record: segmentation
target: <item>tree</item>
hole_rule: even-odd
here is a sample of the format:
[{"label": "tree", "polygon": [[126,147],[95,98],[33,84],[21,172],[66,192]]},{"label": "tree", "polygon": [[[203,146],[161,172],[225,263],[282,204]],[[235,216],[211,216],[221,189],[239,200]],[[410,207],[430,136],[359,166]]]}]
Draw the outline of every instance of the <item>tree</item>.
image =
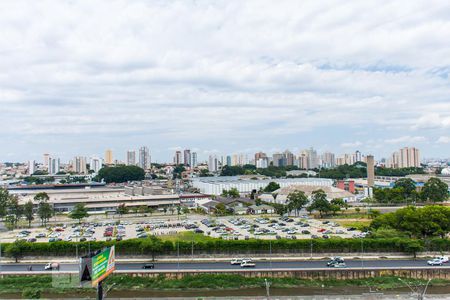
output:
[{"label": "tree", "polygon": [[446,183],[435,177],[431,177],[425,184],[422,190],[421,195],[422,199],[426,201],[435,202],[442,202],[447,200],[448,196],[448,186]]},{"label": "tree", "polygon": [[154,236],[150,236],[150,238],[145,240],[146,241],[142,242],[140,246],[142,254],[148,254],[150,253],[153,261],[155,260],[155,256],[162,251],[163,247],[163,245],[160,239],[159,239]]},{"label": "tree", "polygon": [[38,193],[34,196],[34,200],[38,202],[47,201],[49,200],[49,197],[47,193],[45,192],[40,192]]},{"label": "tree", "polygon": [[23,213],[23,207],[19,205],[19,201],[17,196],[9,196],[8,199],[7,205],[8,211],[10,218],[8,218],[8,220],[12,228],[16,227],[19,220]]},{"label": "tree", "polygon": [[139,205],[138,211],[139,213],[144,214],[148,212],[148,207],[144,205],[140,206]]},{"label": "tree", "polygon": [[323,214],[327,214],[332,211],[332,207],[330,203],[327,199],[327,195],[324,191],[320,189],[312,192],[312,202],[310,206],[309,207],[309,211],[313,211],[315,210],[319,212],[321,219],[323,216]]},{"label": "tree", "polygon": [[341,198],[336,198],[331,200],[332,209],[333,213],[337,213],[338,212],[342,209],[344,208],[346,209],[348,208],[348,204]]},{"label": "tree", "polygon": [[416,190],[416,185],[414,181],[412,179],[408,178],[401,178],[395,182],[393,188],[402,188],[404,192],[405,198],[410,198],[412,195]]},{"label": "tree", "polygon": [[239,198],[240,194],[237,188],[234,187],[232,188],[228,191],[228,196],[232,198]]},{"label": "tree", "polygon": [[267,193],[271,193],[279,189],[280,189],[280,185],[278,183],[274,182],[269,182],[269,184],[262,190]]},{"label": "tree", "polygon": [[294,191],[296,192],[291,192],[287,197],[287,205],[289,210],[291,211],[295,211],[296,216],[298,216],[300,210],[309,202],[307,197],[305,193],[302,191]]},{"label": "tree", "polygon": [[31,227],[31,223],[34,219],[33,206],[33,204],[31,200],[24,205],[23,209],[24,215],[27,220],[29,224],[29,227]]},{"label": "tree", "polygon": [[123,204],[119,204],[119,205],[116,209],[116,213],[119,214],[120,218],[123,214],[127,214],[128,213],[128,209],[125,204],[126,203],[121,203]]},{"label": "tree", "polygon": [[25,242],[20,240],[16,240],[14,243],[10,243],[6,248],[5,250],[5,254],[9,257],[10,257],[14,258],[16,263],[18,262],[18,261],[23,255],[24,244]]},{"label": "tree", "polygon": [[7,206],[9,197],[9,193],[6,189],[0,188],[0,219],[3,219],[7,214]]},{"label": "tree", "polygon": [[184,206],[183,206],[182,210],[183,214],[188,214],[190,211],[188,207]]},{"label": "tree", "polygon": [[80,224],[82,219],[89,216],[88,212],[84,204],[80,203],[77,203],[74,208],[69,214],[69,217],[73,219],[77,219],[79,222]]},{"label": "tree", "polygon": [[103,180],[107,183],[119,183],[131,181],[139,181],[145,179],[145,171],[141,168],[137,166],[131,166],[120,165],[113,167],[104,167],[100,169],[96,180]]},{"label": "tree", "polygon": [[45,226],[50,218],[53,214],[53,209],[51,205],[47,202],[43,201],[38,204],[37,216],[38,215],[41,221],[41,224]]},{"label": "tree", "polygon": [[218,203],[215,207],[215,214],[221,216],[225,215],[227,213],[226,206],[225,207],[224,203]]}]

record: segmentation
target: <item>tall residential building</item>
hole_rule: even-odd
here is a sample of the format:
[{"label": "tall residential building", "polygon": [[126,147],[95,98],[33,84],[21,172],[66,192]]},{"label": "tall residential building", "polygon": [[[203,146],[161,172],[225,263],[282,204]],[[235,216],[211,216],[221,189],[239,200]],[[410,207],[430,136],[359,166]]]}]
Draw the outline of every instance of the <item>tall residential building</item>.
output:
[{"label": "tall residential building", "polygon": [[113,158],[113,154],[112,150],[108,149],[105,152],[105,156],[104,161],[106,165],[112,165],[114,162]]},{"label": "tall residential building", "polygon": [[373,187],[374,185],[374,178],[375,174],[374,169],[374,158],[372,155],[368,155],[366,158],[367,162],[367,181],[368,187]]},{"label": "tall residential building", "polygon": [[197,167],[198,165],[197,152],[192,152],[192,167]]},{"label": "tall residential building", "polygon": [[132,150],[128,150],[130,151],[127,151],[127,155],[126,164],[129,165],[136,165],[136,151]]},{"label": "tall residential building", "polygon": [[145,170],[150,168],[150,156],[148,147],[144,146],[143,146],[139,148],[139,167]]},{"label": "tall residential building", "polygon": [[226,157],[226,165],[228,166],[232,166],[232,157],[228,155]]},{"label": "tall residential building", "polygon": [[363,161],[362,155],[360,151],[358,149],[355,153],[355,157],[354,162],[357,163],[355,162],[359,162]]},{"label": "tall residential building", "polygon": [[283,153],[285,165],[287,166],[291,166],[294,165],[294,154],[288,150],[284,150],[286,151]]},{"label": "tall residential building", "polygon": [[184,165],[189,166],[191,166],[191,154],[190,149],[185,149],[183,154],[184,158]]},{"label": "tall residential building", "polygon": [[72,169],[75,173],[80,174],[87,174],[87,166],[86,157],[78,156],[76,156],[72,162]]},{"label": "tall residential building", "polygon": [[48,173],[49,175],[53,175],[57,174],[60,170],[60,162],[59,158],[57,158],[49,157],[48,164]]},{"label": "tall residential building", "polygon": [[267,168],[269,165],[269,161],[268,157],[262,157],[258,158],[255,162],[256,168]]},{"label": "tall residential building", "polygon": [[263,158],[267,158],[267,157],[266,153],[262,152],[258,152],[256,153],[255,154],[255,164],[259,159]]},{"label": "tall residential building", "polygon": [[304,151],[302,151],[299,155],[297,161],[298,161],[298,165],[299,169],[309,169],[308,158],[307,153]]},{"label": "tall residential building", "polygon": [[29,160],[28,163],[28,175],[33,175],[36,170],[36,164],[34,160]]},{"label": "tall residential building", "polygon": [[327,168],[331,168],[335,167],[336,163],[335,158],[335,154],[330,152],[324,152],[322,155],[321,163],[322,167]]},{"label": "tall residential building", "polygon": [[90,160],[90,171],[91,169],[94,173],[98,173],[98,171],[102,168],[103,160],[101,158],[93,157]]},{"label": "tall residential building", "polygon": [[420,153],[419,149],[412,147],[404,147],[398,151],[394,152],[388,160],[388,164],[387,162],[388,167],[393,168],[403,168],[416,167],[420,167]]},{"label": "tall residential building", "polygon": [[48,168],[48,166],[50,154],[46,153],[47,154],[43,154],[43,166],[46,168]]},{"label": "tall residential building", "polygon": [[181,151],[176,151],[174,158],[174,163],[175,165],[179,165],[182,164],[182,156]]},{"label": "tall residential building", "polygon": [[219,163],[216,155],[210,155],[208,161],[208,168],[209,172],[213,173],[218,171],[219,169]]},{"label": "tall residential building", "polygon": [[284,154],[280,153],[274,153],[272,156],[273,166],[278,167],[285,166],[285,159]]}]

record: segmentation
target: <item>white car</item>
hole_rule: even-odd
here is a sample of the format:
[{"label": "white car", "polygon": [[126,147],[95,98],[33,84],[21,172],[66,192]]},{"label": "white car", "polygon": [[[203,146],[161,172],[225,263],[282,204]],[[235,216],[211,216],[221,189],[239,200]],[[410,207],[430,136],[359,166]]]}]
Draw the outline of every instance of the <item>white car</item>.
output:
[{"label": "white car", "polygon": [[441,263],[448,263],[449,261],[449,260],[448,256],[441,256],[436,258],[439,259],[443,262]]},{"label": "white car", "polygon": [[443,262],[441,259],[437,258],[436,258],[435,259],[427,261],[427,264],[431,266],[440,266],[444,263]]},{"label": "white car", "polygon": [[251,267],[255,267],[255,263],[254,263],[250,260],[243,260],[241,264],[240,265],[241,268]]},{"label": "white car", "polygon": [[235,258],[231,260],[230,264],[233,265],[240,265],[243,264],[241,263],[245,261],[249,262],[252,262],[252,259],[248,258]]}]

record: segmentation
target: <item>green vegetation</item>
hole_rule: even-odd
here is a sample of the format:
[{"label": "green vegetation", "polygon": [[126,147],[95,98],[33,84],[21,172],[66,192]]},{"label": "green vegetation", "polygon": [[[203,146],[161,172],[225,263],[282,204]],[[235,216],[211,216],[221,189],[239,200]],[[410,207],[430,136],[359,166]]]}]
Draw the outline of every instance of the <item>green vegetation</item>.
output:
[{"label": "green vegetation", "polygon": [[225,189],[223,190],[221,195],[222,197],[239,198],[240,195],[238,189],[236,188],[232,188],[229,190],[225,190]]},{"label": "green vegetation", "polygon": [[439,237],[444,238],[450,231],[450,207],[439,206],[435,205],[433,206],[429,205],[422,208],[418,208],[411,206],[399,209],[394,212],[381,215],[375,218],[371,224],[371,227],[375,229],[385,228],[398,230],[407,234],[411,237],[418,238],[426,238],[439,236]]},{"label": "green vegetation", "polygon": [[380,188],[374,188],[374,198],[377,202],[384,203],[414,203],[419,200],[427,202],[433,202],[433,203],[446,201],[448,198],[448,185],[438,178],[430,178],[425,184],[421,192],[417,192],[414,181],[408,178],[402,178],[395,183],[392,189]]},{"label": "green vegetation", "polygon": [[[283,288],[306,287],[328,288],[348,286],[361,287],[375,287],[382,290],[405,287],[405,282],[410,285],[424,285],[428,280],[422,279],[402,278],[401,282],[398,277],[390,276],[386,276],[363,279],[342,280],[332,279],[316,280],[296,278],[254,278],[244,277],[240,275],[224,274],[219,275],[211,274],[190,275],[179,279],[175,279],[167,278],[163,275],[153,278],[114,274],[108,277],[105,282],[106,286],[110,286],[114,285],[114,290],[118,291],[149,290],[187,290],[220,289],[264,288],[266,279],[271,283],[271,288]],[[61,293],[90,291],[94,294],[94,289],[90,288],[84,289],[73,287],[56,287],[52,284],[54,279],[49,275],[38,275],[36,276],[17,276],[0,278],[0,294],[13,293],[21,293],[25,296],[24,286],[26,286],[26,294],[29,299],[38,299],[42,292],[49,293]],[[431,286],[446,286],[450,284],[450,281],[442,279],[433,279],[430,283]]]},{"label": "green vegetation", "polygon": [[309,200],[306,195],[303,191],[297,191],[290,193],[287,197],[287,206],[290,211],[295,211],[295,212],[297,216],[299,215],[299,211],[309,202]]},{"label": "green vegetation", "polygon": [[82,203],[77,203],[74,208],[69,214],[69,216],[70,218],[78,220],[80,224],[82,219],[89,216],[88,212],[84,204]]},{"label": "green vegetation", "polygon": [[103,180],[107,183],[119,183],[131,181],[137,181],[145,179],[145,171],[141,168],[137,166],[130,166],[120,165],[113,167],[104,167],[100,169],[98,174],[95,179],[98,181]]},{"label": "green vegetation", "polygon": [[[335,220],[333,219],[334,222],[339,224],[347,228],[353,227],[359,230],[364,230],[368,228],[370,226],[371,222],[371,221],[366,219],[362,219],[357,221],[353,220]],[[396,237],[398,236],[393,236]]]},{"label": "green vegetation", "polygon": [[263,192],[267,193],[271,193],[279,189],[280,189],[280,185],[278,183],[274,182],[270,182],[263,190]]}]

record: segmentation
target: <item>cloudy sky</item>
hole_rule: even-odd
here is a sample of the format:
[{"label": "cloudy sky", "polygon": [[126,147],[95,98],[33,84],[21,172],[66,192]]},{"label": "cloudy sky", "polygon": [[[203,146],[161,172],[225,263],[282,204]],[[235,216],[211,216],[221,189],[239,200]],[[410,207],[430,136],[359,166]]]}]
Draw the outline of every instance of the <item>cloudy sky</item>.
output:
[{"label": "cloudy sky", "polygon": [[312,146],[321,151],[330,150],[338,154],[358,150],[382,157],[403,146],[418,146],[425,157],[450,157],[450,1],[400,1],[307,1],[303,0],[207,1],[130,0],[124,1],[33,1],[7,0],[0,2],[0,109],[1,131],[0,161],[40,160],[45,151],[69,160],[74,155],[103,155],[105,149],[113,148],[115,158],[124,159],[126,150],[145,145],[150,148],[153,161],[169,161],[177,148],[195,148],[204,159],[208,153],[271,152],[288,148],[295,151]]}]

